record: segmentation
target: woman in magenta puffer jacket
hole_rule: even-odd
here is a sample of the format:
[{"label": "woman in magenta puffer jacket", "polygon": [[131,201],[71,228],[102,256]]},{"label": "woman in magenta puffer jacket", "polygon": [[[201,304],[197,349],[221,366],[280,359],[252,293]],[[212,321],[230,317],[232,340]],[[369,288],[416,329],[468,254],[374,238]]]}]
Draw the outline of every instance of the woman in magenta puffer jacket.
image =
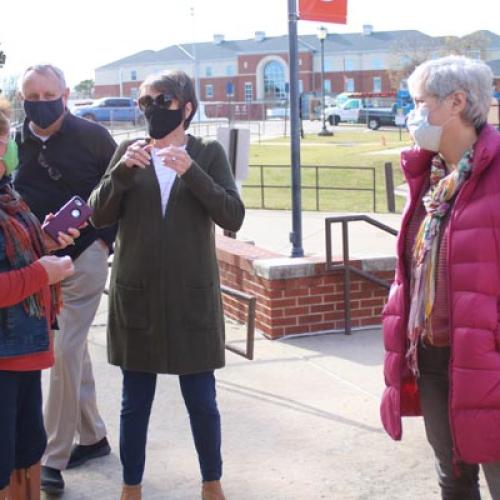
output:
[{"label": "woman in magenta puffer jacket", "polygon": [[492,497],[500,500],[500,134],[486,123],[492,92],[492,72],[485,63],[458,56],[450,56],[425,62],[415,69],[408,82],[416,106],[408,120],[408,128],[417,146],[402,153],[401,164],[410,192],[397,245],[398,260],[395,279],[383,315],[384,342],[386,351],[384,373],[387,387],[382,398],[381,416],[385,428],[392,438],[399,440],[402,434],[401,416],[423,415],[427,438],[433,449],[443,499],[479,499],[478,464],[482,464]]}]

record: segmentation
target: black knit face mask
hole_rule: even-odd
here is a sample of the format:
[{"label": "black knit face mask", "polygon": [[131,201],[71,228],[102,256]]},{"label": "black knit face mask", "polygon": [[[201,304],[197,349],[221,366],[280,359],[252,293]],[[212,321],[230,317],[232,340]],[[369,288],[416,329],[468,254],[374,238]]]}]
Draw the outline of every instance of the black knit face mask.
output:
[{"label": "black knit face mask", "polygon": [[181,109],[171,110],[153,103],[144,110],[145,117],[148,125],[148,134],[154,139],[160,139],[166,136],[179,127],[183,121],[183,110]]}]

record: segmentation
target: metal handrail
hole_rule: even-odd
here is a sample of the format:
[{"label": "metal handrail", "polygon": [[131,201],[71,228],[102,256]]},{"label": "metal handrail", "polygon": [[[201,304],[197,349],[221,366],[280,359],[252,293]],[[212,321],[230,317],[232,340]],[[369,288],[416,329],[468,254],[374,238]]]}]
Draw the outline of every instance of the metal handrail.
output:
[{"label": "metal handrail", "polygon": [[226,295],[245,301],[247,304],[248,309],[247,314],[247,324],[246,347],[245,351],[236,347],[226,343],[225,348],[230,351],[242,356],[253,361],[254,353],[255,322],[256,297],[221,284],[221,292]]},{"label": "metal handrail", "polygon": [[[320,211],[320,191],[363,191],[372,193],[372,202],[373,212],[377,212],[376,201],[376,171],[375,167],[358,166],[317,165],[301,165],[301,170],[315,170],[315,180],[313,185],[302,184],[301,190],[315,190],[315,211]],[[365,171],[370,173],[371,186],[364,188],[353,186],[341,187],[320,185],[320,181],[319,174],[320,170],[356,170]],[[243,183],[243,189],[260,189],[260,208],[266,209],[265,198],[265,189],[286,189],[290,190],[292,186],[288,184],[265,184],[265,177],[264,173],[266,169],[289,169],[290,165],[268,164],[251,164],[248,169],[259,169],[259,183],[253,184]]]},{"label": "metal handrail", "polygon": [[[348,216],[343,216],[329,217],[325,219],[326,260],[326,271],[344,271],[344,327],[346,336],[351,334],[350,275],[351,272],[367,280],[384,288],[389,289],[390,285],[385,281],[372,274],[357,268],[350,264],[349,251],[349,242],[348,223],[361,221],[372,225],[392,235],[397,236],[399,232],[391,227],[378,221],[367,215],[352,215]],[[335,223],[342,223],[342,256],[343,264],[334,264],[332,254],[331,227]]]}]

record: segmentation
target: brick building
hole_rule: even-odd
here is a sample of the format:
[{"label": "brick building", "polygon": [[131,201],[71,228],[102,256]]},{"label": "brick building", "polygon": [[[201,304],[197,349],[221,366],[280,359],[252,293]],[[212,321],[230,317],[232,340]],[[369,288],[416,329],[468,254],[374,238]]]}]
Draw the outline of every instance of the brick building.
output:
[{"label": "brick building", "polygon": [[[145,50],[95,69],[95,97],[123,95],[133,97],[137,95],[139,86],[147,75],[169,69],[181,69],[193,76],[198,86],[198,94],[208,116],[227,116],[229,103],[236,107],[237,113],[246,118],[260,118],[263,112],[258,103],[285,100],[289,72],[288,57],[288,36],[267,37],[264,32],[256,31],[254,39],[240,40],[225,40],[223,35],[215,35],[212,42],[173,45],[159,51]],[[425,48],[430,55],[440,54],[445,42],[445,37],[432,37],[416,30],[375,32],[371,25],[365,25],[362,33],[339,34],[330,33],[325,40],[325,93],[334,95],[343,91],[388,92],[391,88],[388,70],[405,62],[400,48],[407,47],[409,52]],[[320,93],[321,75],[320,41],[316,35],[304,35],[299,37],[299,86],[303,93]],[[470,55],[490,61],[500,58],[500,36],[488,31],[482,31],[473,35],[482,40],[482,50],[470,50]]]}]

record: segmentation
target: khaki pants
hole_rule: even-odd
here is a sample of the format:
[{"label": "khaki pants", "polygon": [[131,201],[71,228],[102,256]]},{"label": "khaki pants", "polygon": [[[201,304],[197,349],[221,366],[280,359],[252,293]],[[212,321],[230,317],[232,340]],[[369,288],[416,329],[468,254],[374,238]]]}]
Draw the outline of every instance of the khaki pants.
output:
[{"label": "khaki pants", "polygon": [[42,461],[43,465],[62,470],[66,468],[77,433],[79,444],[86,445],[94,444],[106,436],[106,428],[97,408],[95,386],[87,343],[88,332],[97,310],[106,281],[108,269],[107,264],[108,251],[100,241],[96,241],[75,260],[75,274],[65,280],[62,284],[63,308],[58,318],[59,330],[55,332],[55,364],[51,371],[49,392],[45,407],[45,424],[47,432],[48,444]]}]

